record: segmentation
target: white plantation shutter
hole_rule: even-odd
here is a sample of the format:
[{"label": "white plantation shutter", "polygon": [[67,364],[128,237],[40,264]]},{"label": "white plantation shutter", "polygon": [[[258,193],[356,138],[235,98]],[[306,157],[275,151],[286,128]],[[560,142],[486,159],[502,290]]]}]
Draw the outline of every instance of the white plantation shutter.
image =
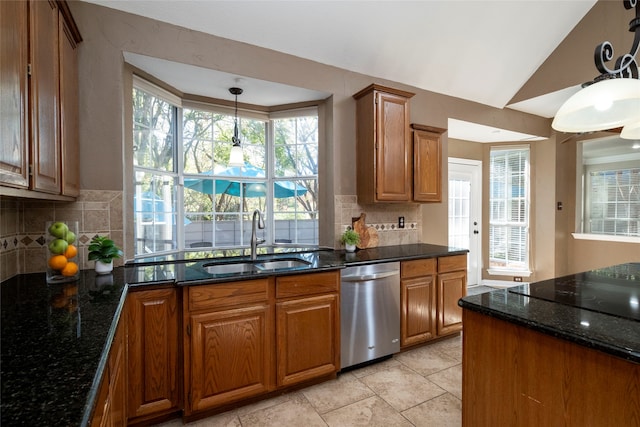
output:
[{"label": "white plantation shutter", "polygon": [[489,234],[490,246],[489,250],[490,268],[494,269],[525,270],[529,269],[529,155],[529,146],[523,147],[495,147],[491,149],[490,162],[490,227]]},{"label": "white plantation shutter", "polygon": [[588,175],[587,192],[587,232],[595,234],[601,234],[621,236],[640,236],[640,168],[631,168],[627,169],[590,171]]}]

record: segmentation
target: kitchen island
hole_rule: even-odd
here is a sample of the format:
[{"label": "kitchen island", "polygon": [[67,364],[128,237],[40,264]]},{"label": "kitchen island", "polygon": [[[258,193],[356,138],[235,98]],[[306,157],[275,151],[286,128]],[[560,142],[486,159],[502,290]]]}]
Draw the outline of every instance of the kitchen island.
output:
[{"label": "kitchen island", "polygon": [[579,426],[640,426],[640,263],[629,263],[463,298],[459,303],[463,310],[463,426],[489,426],[504,425],[531,426],[554,425]]}]

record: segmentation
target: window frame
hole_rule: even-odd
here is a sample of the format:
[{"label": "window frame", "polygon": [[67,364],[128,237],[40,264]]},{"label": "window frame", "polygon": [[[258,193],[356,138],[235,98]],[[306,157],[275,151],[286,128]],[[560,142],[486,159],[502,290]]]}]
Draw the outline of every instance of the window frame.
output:
[{"label": "window frame", "polygon": [[[265,198],[264,212],[267,225],[266,230],[259,230],[259,234],[266,240],[266,245],[278,245],[276,238],[273,185],[278,181],[291,181],[314,180],[317,189],[320,184],[317,169],[313,175],[290,175],[276,177],[274,171],[276,142],[274,132],[276,120],[312,116],[317,120],[316,168],[320,159],[321,133],[322,119],[320,113],[320,101],[315,104],[269,113],[254,110],[238,109],[238,115],[240,119],[260,120],[265,122],[265,145],[264,149],[265,177],[257,179],[268,186]],[[171,104],[177,118],[174,140],[174,169],[171,173],[176,177],[176,207],[172,213],[177,218],[181,218],[186,214],[184,206],[184,180],[195,175],[184,171],[183,122],[183,109],[193,109],[231,116],[235,116],[235,109],[227,106],[183,100],[156,86],[134,75],[132,90],[140,90]],[[135,253],[134,258],[142,258],[185,251],[196,251],[204,249],[188,247],[186,240],[184,223],[176,220],[175,248],[166,251],[147,253]],[[315,199],[316,209],[313,213],[315,221],[314,243],[298,245],[319,246],[319,200]],[[242,237],[239,244],[219,245],[213,244],[209,249],[229,249],[248,248],[250,243]],[[140,172],[156,174],[166,174],[170,172],[146,168],[133,165],[134,194],[136,185],[135,180],[136,174]],[[252,177],[224,177],[234,181],[256,181]],[[248,216],[250,220],[251,212],[238,212],[241,224]],[[298,212],[296,210],[294,222],[298,223]],[[134,208],[134,227],[136,217]],[[294,227],[297,233],[298,225]]]},{"label": "window frame", "polygon": [[[531,219],[531,168],[531,156],[532,152],[530,144],[520,144],[518,145],[501,145],[491,146],[489,151],[489,190],[488,194],[489,210],[488,220],[489,232],[488,258],[489,264],[487,271],[490,275],[503,276],[521,276],[528,277],[532,274],[531,267],[531,230],[532,226]],[[507,152],[509,151],[527,151],[526,163],[524,169],[524,192],[523,197],[524,207],[524,223],[519,227],[523,227],[526,238],[526,242],[523,249],[525,255],[521,266],[509,262],[508,255],[505,255],[505,266],[490,266],[493,258],[491,232],[493,227],[505,228],[514,226],[518,226],[521,222],[505,221],[498,221],[493,219],[493,192],[492,169],[493,163],[492,154],[499,152]],[[511,188],[511,183],[505,184],[505,195],[508,188]],[[509,245],[509,237],[506,238],[507,252]],[[509,202],[512,198],[506,197],[502,199]]]}]

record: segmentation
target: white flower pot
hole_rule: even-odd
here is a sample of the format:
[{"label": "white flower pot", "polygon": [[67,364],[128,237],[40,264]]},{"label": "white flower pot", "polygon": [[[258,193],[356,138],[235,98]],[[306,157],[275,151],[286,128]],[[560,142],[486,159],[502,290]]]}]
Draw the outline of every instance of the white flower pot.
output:
[{"label": "white flower pot", "polygon": [[354,244],[345,244],[345,250],[348,252],[355,252],[356,248],[356,245]]},{"label": "white flower pot", "polygon": [[97,260],[96,262],[95,260],[95,270],[97,274],[108,274],[112,272],[113,268],[113,261],[112,259],[109,263],[105,263],[101,261]]}]

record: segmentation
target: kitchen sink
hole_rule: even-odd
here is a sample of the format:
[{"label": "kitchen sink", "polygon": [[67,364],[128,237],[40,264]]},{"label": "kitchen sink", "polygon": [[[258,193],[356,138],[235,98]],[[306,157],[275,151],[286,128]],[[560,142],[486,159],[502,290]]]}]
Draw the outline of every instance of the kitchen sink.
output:
[{"label": "kitchen sink", "polygon": [[231,274],[236,274],[267,271],[274,271],[290,269],[309,266],[310,262],[295,258],[288,258],[284,259],[276,259],[261,261],[260,260],[251,262],[247,261],[226,262],[220,262],[205,264],[202,267],[210,274],[216,275]]},{"label": "kitchen sink", "polygon": [[260,270],[277,270],[294,268],[298,267],[302,267],[310,265],[311,263],[303,260],[297,259],[282,259],[278,260],[274,260],[270,261],[258,262],[255,266]]},{"label": "kitchen sink", "polygon": [[203,266],[208,273],[213,274],[227,274],[242,273],[256,271],[255,264],[250,262],[236,262],[232,263],[209,264]]}]

